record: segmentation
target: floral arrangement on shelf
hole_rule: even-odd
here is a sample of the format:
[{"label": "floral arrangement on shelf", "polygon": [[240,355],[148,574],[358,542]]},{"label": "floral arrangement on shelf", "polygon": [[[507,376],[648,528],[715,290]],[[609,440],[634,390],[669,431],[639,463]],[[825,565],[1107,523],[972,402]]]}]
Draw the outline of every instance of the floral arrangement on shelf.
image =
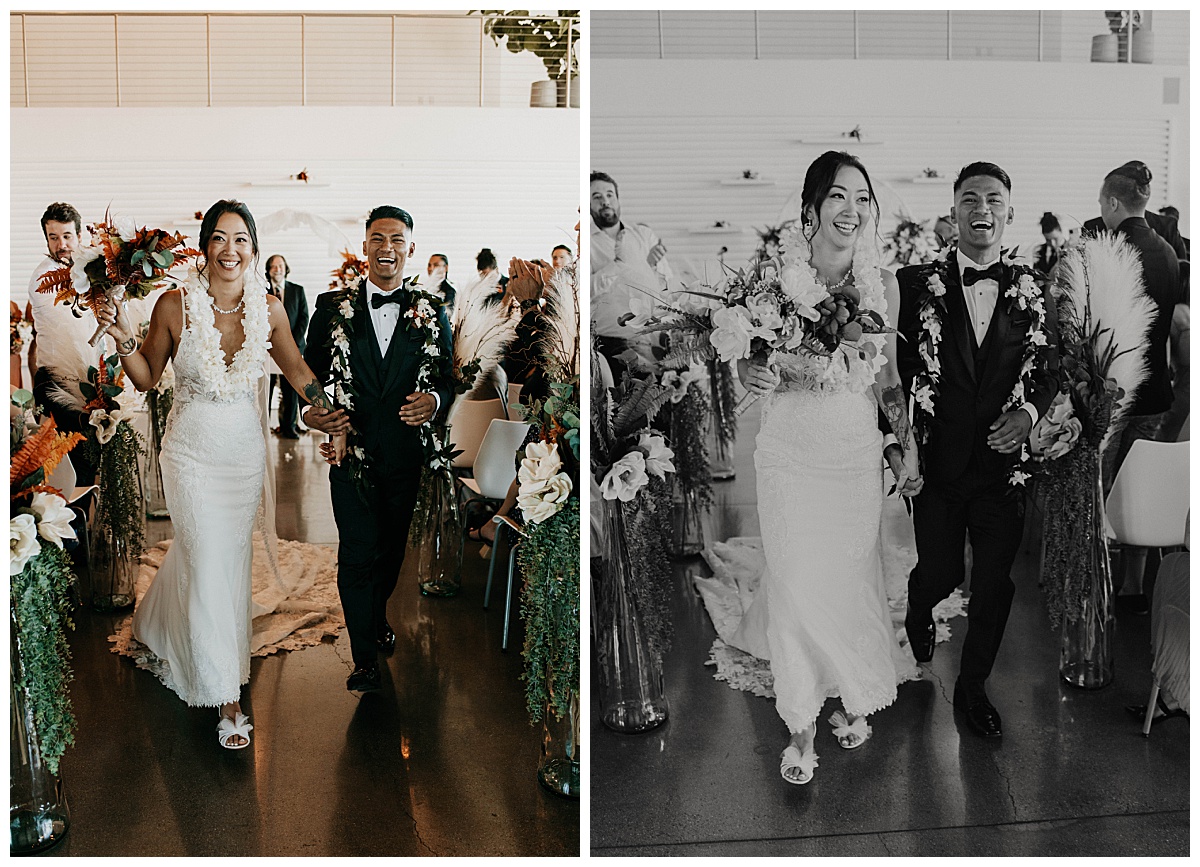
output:
[{"label": "floral arrangement on shelf", "polygon": [[741,177],[744,180],[756,180],[760,178],[759,172],[749,169],[745,169],[747,170],[743,170]]},{"label": "floral arrangement on shelf", "polygon": [[[71,525],[73,514],[59,490],[45,483],[55,468],[84,437],[78,433],[59,433],[52,418],[37,426],[33,420],[33,394],[21,389],[12,394],[10,461],[10,595],[11,627],[20,664],[11,667],[20,676],[13,688],[24,690],[41,752],[51,773],[57,773],[60,757],[74,741],[75,723],[67,687],[72,677],[66,630],[74,627],[70,617],[71,560],[63,545],[77,537]],[[25,725],[23,718],[13,724]]]},{"label": "floral arrangement on shelf", "polygon": [[518,476],[518,503],[527,525],[517,558],[524,578],[520,606],[526,632],[524,648],[526,699],[532,722],[538,722],[547,711],[560,720],[571,711],[572,695],[578,700],[580,685],[579,615],[580,611],[580,468],[579,327],[578,262],[556,270],[526,268],[527,275],[542,282],[541,297],[545,302],[535,345],[549,382],[547,398],[534,401],[529,410],[533,439],[527,443]]},{"label": "floral arrangement on shelf", "polygon": [[1087,600],[1112,589],[1102,586],[1096,563],[1103,557],[1103,575],[1108,575],[1100,462],[1111,435],[1118,430],[1133,394],[1147,374],[1141,350],[1153,318],[1154,304],[1144,292],[1138,253],[1117,235],[1103,233],[1066,252],[1058,271],[1059,372],[1061,392],[1031,436],[1034,452],[1040,452],[1042,488],[1045,497],[1043,581],[1051,624],[1076,621]]},{"label": "floral arrangement on shelf", "polygon": [[929,179],[939,179],[943,177],[937,168],[927,167],[922,170],[922,177]]},{"label": "floral arrangement on shelf", "polygon": [[861,143],[864,137],[864,133],[860,123],[850,130],[841,133],[841,137],[851,139]]},{"label": "floral arrangement on shelf", "polygon": [[[139,228],[132,219],[113,219],[107,213],[104,221],[88,227],[96,244],[79,248],[74,255],[72,264],[47,272],[40,280],[37,292],[55,293],[55,304],[68,303],[75,310],[93,311],[107,299],[118,302],[124,298],[144,298],[168,281],[175,280],[167,271],[202,254],[199,250],[185,246],[186,236],[159,229]],[[106,329],[99,325],[90,340],[92,346],[98,345]]]},{"label": "floral arrangement on shelf", "polygon": [[[639,617],[650,651],[659,658],[669,649],[672,631],[668,598],[671,582],[671,566],[666,552],[672,534],[669,474],[675,473],[675,452],[668,447],[663,433],[649,423],[671,399],[671,389],[654,376],[630,372],[612,387],[605,387],[602,377],[594,374],[591,407],[591,469],[593,481],[593,508],[598,510],[599,521],[593,520],[601,537],[599,546],[593,545],[592,587],[594,609],[610,613],[618,611],[616,595],[627,592]],[[603,666],[607,642],[597,640],[597,649]],[[615,586],[621,575],[627,576],[630,587]],[[592,369],[598,371],[602,363],[594,353]],[[600,619],[611,621],[615,615]]]},{"label": "floral arrangement on shelf", "polygon": [[898,214],[899,220],[895,229],[885,237],[883,248],[883,259],[896,267],[900,267],[931,262],[937,256],[940,244],[928,221],[915,221]]}]

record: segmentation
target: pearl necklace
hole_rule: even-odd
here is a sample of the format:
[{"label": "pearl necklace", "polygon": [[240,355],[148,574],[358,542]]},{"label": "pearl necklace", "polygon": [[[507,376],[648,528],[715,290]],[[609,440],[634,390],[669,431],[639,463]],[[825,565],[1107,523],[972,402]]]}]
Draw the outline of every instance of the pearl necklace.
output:
[{"label": "pearl necklace", "polygon": [[215,299],[210,295],[210,302],[212,307],[216,312],[228,315],[236,314],[241,311],[245,303],[244,291],[241,299],[235,307],[229,310],[223,309],[216,304]]},{"label": "pearl necklace", "polygon": [[849,285],[853,277],[853,268],[849,268],[843,277],[834,284],[830,284],[826,283],[826,289],[831,294]]}]

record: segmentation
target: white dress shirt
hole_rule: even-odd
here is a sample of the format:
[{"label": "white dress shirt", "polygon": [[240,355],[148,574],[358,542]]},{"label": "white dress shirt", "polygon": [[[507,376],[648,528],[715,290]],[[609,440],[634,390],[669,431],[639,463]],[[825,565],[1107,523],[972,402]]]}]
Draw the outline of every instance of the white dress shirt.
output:
[{"label": "white dress shirt", "polygon": [[[404,286],[387,293],[367,279],[367,304],[379,349],[382,356],[386,356],[401,316],[406,309],[401,304],[385,304],[378,307],[374,306],[373,299],[378,296],[389,297],[396,291],[407,290]],[[441,401],[439,393],[432,392],[435,402],[434,415],[440,410]]]},{"label": "white dress shirt", "polygon": [[67,303],[54,305],[55,293],[42,293],[37,291],[41,277],[53,270],[60,268],[63,264],[45,255],[32,275],[28,290],[29,304],[34,320],[37,344],[43,351],[39,358],[70,358],[54,350],[54,345],[59,342],[75,343],[77,356],[94,364],[102,351],[106,355],[111,354],[114,344],[110,337],[106,335],[102,346],[94,349],[87,344],[97,326],[95,318],[85,313],[77,318]]},{"label": "white dress shirt", "polygon": [[[969,287],[962,281],[962,290],[967,310],[967,314],[976,337],[977,345],[982,346],[984,341],[998,302],[999,290],[999,282],[988,277],[977,281]],[[960,276],[965,273],[965,269],[985,270],[1000,260],[999,256],[984,264],[977,264],[959,249],[957,253]],[[1027,401],[1021,406],[1030,415],[1032,423],[1036,425],[1039,416],[1035,407]]]}]

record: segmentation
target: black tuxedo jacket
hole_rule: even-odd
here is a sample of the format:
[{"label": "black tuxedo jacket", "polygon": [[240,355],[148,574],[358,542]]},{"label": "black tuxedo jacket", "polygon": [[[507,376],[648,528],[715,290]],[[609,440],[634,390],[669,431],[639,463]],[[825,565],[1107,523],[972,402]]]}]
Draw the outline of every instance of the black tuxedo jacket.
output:
[{"label": "black tuxedo jacket", "polygon": [[[424,355],[422,337],[401,318],[385,355],[381,354],[370,315],[365,278],[356,286],[356,308],[353,318],[348,322],[352,384],[357,394],[349,414],[352,426],[361,436],[361,443],[379,473],[388,475],[424,464],[424,454],[418,427],[409,426],[400,419],[399,411],[416,388],[418,368]],[[323,385],[331,381],[332,341],[332,320],[340,293],[326,292],[317,297],[309,329],[305,361]],[[453,395],[452,381],[451,330],[444,309],[438,307],[440,370],[435,389],[440,399],[439,417],[444,418],[449,409]],[[345,468],[331,466],[331,473],[348,472]]]},{"label": "black tuxedo jacket", "polygon": [[[1144,214],[1146,224],[1169,244],[1179,261],[1188,261],[1190,257],[1186,242],[1179,231],[1177,219],[1147,210]],[[1101,217],[1095,217],[1083,223],[1083,230],[1094,234],[1106,230],[1106,226]]]},{"label": "black tuxedo jacket", "polygon": [[285,284],[284,294],[282,300],[288,317],[291,333],[301,353],[305,352],[306,344],[306,338],[309,322],[309,308],[303,287],[288,280]]},{"label": "black tuxedo jacket", "polygon": [[1167,241],[1152,230],[1147,221],[1139,218],[1129,218],[1119,225],[1116,232],[1137,249],[1142,264],[1144,285],[1147,293],[1154,301],[1156,309],[1144,351],[1148,367],[1148,376],[1136,391],[1127,414],[1136,416],[1161,413],[1170,409],[1173,401],[1173,392],[1167,368],[1168,343],[1171,323],[1176,303],[1185,303],[1179,279],[1179,265],[1175,253]]},{"label": "black tuxedo jacket", "polygon": [[[956,255],[951,251],[945,287],[941,340],[938,349],[941,373],[929,438],[923,449],[923,475],[932,482],[950,482],[961,477],[974,457],[978,473],[1005,475],[1016,457],[999,454],[986,444],[991,424],[999,417],[1018,379],[1024,348],[1024,339],[1032,323],[1031,315],[1005,296],[1012,278],[1012,268],[1005,268],[996,307],[982,346],[978,344],[969,321]],[[897,273],[901,302],[898,322],[897,361],[906,392],[911,395],[913,378],[925,367],[917,350],[922,337],[918,298],[928,285],[929,265],[918,265],[901,268]],[[1032,394],[1025,396],[1042,418],[1057,391],[1057,345],[1053,336],[1044,350],[1050,374],[1039,377]],[[1048,335],[1057,335],[1057,317],[1054,303],[1043,289]]]}]

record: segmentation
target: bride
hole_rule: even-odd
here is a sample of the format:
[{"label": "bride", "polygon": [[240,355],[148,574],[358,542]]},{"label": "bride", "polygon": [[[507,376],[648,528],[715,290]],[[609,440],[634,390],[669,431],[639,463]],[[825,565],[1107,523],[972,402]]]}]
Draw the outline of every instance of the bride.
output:
[{"label": "bride", "polygon": [[[892,466],[900,493],[911,496],[920,490],[917,459],[896,362],[895,335],[864,335],[852,344],[843,343],[830,359],[780,354],[775,367],[742,362],[739,372],[747,389],[767,396],[755,453],[758,505],[766,566],[759,589],[728,643],[770,662],[778,711],[792,735],[781,757],[781,777],[791,784],[808,784],[818,763],[814,745],[817,717],[826,699],[840,696],[845,710],[830,717],[840,747],[860,748],[872,734],[865,717],[893,703],[899,682],[917,676],[915,661],[896,641],[884,587],[879,541],[883,495],[881,409],[904,452],[903,463]],[[895,276],[879,267],[876,253],[878,206],[866,169],[855,156],[830,150],[818,158],[807,171],[802,192],[801,226],[785,239],[784,276],[800,274],[797,282],[846,296],[861,309],[875,311],[893,322],[900,306]]]},{"label": "bride", "polygon": [[251,583],[251,539],[264,491],[266,460],[263,380],[268,352],[291,384],[311,403],[328,410],[333,408],[294,344],[284,306],[257,278],[258,243],[254,219],[244,203],[222,200],[206,211],[198,240],[206,261],[199,271],[191,270],[185,289],[164,291],[154,307],[147,336],[139,348],[123,304],[97,313],[117,342],[123,370],[138,390],[154,388],[169,358],[174,361],[175,399],[168,419],[161,454],[164,488],[177,537],[133,616],[133,635],[155,655],[154,672],[190,706],[220,707],[218,738],[224,748],[246,748],[252,727],[239,704],[241,686],[249,681],[252,608]]}]

